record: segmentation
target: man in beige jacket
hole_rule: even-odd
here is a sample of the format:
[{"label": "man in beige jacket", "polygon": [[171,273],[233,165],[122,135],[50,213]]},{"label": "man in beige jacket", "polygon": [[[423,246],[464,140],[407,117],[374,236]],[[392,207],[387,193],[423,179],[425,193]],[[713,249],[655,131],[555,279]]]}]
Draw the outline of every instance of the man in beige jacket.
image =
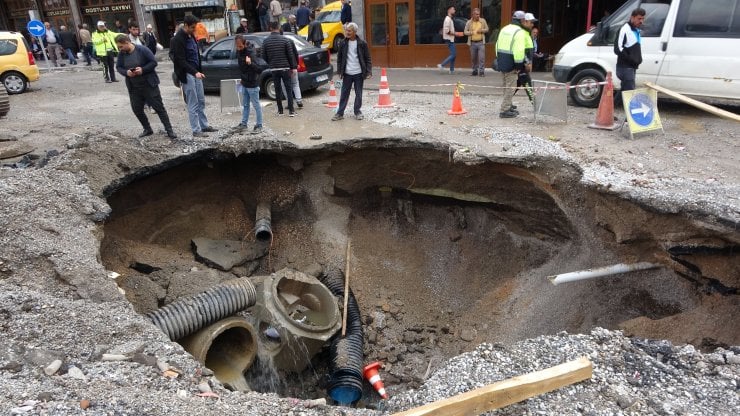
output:
[{"label": "man in beige jacket", "polygon": [[476,7],[472,12],[471,19],[467,21],[464,30],[464,34],[468,36],[468,44],[470,48],[470,52],[472,63],[472,72],[471,76],[479,76],[483,77],[485,72],[485,41],[486,35],[489,31],[487,23],[485,19],[480,17],[480,10]]}]

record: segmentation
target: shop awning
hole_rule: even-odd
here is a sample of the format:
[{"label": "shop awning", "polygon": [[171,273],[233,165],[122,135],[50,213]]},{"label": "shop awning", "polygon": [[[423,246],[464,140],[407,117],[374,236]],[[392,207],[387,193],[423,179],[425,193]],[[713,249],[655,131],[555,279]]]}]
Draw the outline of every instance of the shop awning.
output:
[{"label": "shop awning", "polygon": [[145,11],[152,11],[185,8],[214,7],[215,6],[220,7],[224,7],[224,0],[186,0],[182,1],[162,0],[147,0],[140,3]]}]

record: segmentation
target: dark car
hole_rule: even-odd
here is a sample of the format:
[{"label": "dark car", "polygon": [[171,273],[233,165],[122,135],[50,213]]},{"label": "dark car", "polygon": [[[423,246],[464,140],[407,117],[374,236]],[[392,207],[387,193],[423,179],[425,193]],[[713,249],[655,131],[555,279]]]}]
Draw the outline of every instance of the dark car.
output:
[{"label": "dark car", "polygon": [[[329,82],[333,74],[333,67],[330,61],[330,55],[328,51],[315,47],[304,39],[286,32],[286,37],[295,43],[298,54],[298,78],[301,91],[311,91]],[[203,82],[205,91],[219,91],[221,79],[240,79],[240,74],[237,59],[234,36],[229,36],[217,41],[202,54],[202,71],[205,76]],[[260,74],[260,84],[261,92],[270,98],[275,99],[275,90],[270,71],[269,68]],[[260,53],[262,43],[270,33],[266,32],[259,32],[244,35],[255,47],[258,53]]]}]

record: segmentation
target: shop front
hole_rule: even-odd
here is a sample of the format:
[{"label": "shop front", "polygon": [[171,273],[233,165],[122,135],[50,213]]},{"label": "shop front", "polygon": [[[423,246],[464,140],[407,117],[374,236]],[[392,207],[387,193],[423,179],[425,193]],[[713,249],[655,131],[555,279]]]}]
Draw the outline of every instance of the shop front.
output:
[{"label": "shop front", "polygon": [[163,45],[168,45],[171,38],[174,34],[179,24],[182,23],[186,15],[194,15],[200,19],[205,25],[212,40],[215,38],[216,34],[226,30],[225,21],[225,4],[224,0],[186,0],[182,1],[162,0],[141,0],[141,4],[144,11],[152,13],[152,20],[154,21],[158,38]]},{"label": "shop front", "polygon": [[133,1],[119,0],[77,0],[81,11],[81,15],[83,23],[87,23],[90,28],[94,30],[98,21],[105,21],[109,30],[116,30],[115,22],[118,21],[125,27],[129,21],[137,21],[137,13],[135,5]]},{"label": "shop front", "polygon": [[5,10],[7,17],[7,22],[8,30],[15,31],[22,31],[26,26],[30,19],[29,15],[29,11],[34,9],[32,2],[25,0],[5,0]]}]

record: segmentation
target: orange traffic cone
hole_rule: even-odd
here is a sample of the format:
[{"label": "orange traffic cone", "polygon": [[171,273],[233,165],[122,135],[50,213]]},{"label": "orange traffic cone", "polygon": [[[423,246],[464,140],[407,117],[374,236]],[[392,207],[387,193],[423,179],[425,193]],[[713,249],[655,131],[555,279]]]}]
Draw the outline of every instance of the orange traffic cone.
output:
[{"label": "orange traffic cone", "polygon": [[330,108],[334,108],[338,107],[338,101],[335,86],[333,81],[330,82],[329,98],[328,103],[327,101],[326,107]]},{"label": "orange traffic cone", "polygon": [[603,89],[599,105],[594,123],[589,125],[589,128],[609,130],[615,130],[621,126],[614,122],[614,111],[612,73],[607,71],[606,84],[604,89]]},{"label": "orange traffic cone", "polygon": [[378,108],[392,107],[396,105],[391,101],[389,85],[387,78],[386,72],[386,68],[382,68],[381,73],[380,84],[379,88],[378,103],[373,107]]},{"label": "orange traffic cone", "polygon": [[380,366],[380,362],[374,362],[364,367],[364,376],[370,383],[378,393],[383,399],[388,399],[388,396],[385,390],[384,385],[379,375],[378,370]]},{"label": "orange traffic cone", "polygon": [[452,106],[450,110],[448,110],[448,115],[460,115],[468,112],[463,108],[460,95],[459,90],[463,88],[461,84],[458,82],[454,90]]}]

